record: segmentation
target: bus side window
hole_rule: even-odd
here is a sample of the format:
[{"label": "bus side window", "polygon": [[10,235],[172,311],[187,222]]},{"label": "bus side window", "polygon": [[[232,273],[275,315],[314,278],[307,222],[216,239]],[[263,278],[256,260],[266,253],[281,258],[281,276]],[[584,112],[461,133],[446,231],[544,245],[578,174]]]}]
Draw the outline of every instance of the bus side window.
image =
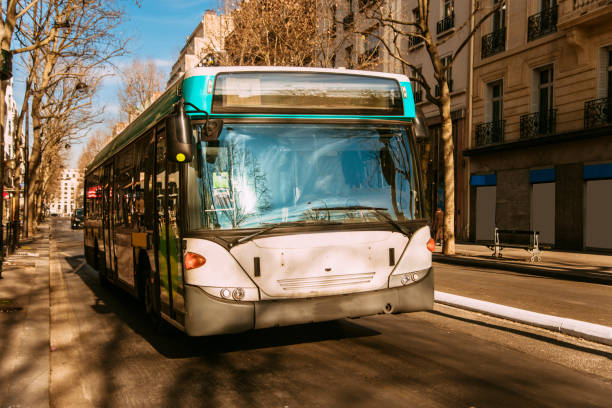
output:
[{"label": "bus side window", "polygon": [[145,228],[151,230],[154,228],[154,215],[153,192],[153,181],[155,177],[154,173],[155,159],[155,141],[152,131],[144,138],[142,151],[143,153],[141,167],[144,176],[143,185],[143,195],[144,201],[142,211],[142,215]]}]

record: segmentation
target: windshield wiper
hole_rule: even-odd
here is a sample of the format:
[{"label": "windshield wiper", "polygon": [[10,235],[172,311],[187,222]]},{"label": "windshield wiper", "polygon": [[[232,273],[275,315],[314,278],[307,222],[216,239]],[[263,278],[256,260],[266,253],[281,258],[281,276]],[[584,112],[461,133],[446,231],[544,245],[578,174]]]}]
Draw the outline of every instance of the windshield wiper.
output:
[{"label": "windshield wiper", "polygon": [[282,223],[275,223],[256,232],[241,238],[239,238],[233,241],[228,244],[229,248],[231,248],[236,245],[246,242],[273,229],[278,227]]},{"label": "windshield wiper", "polygon": [[313,208],[313,211],[353,210],[369,210],[374,212],[379,215],[383,218],[390,224],[395,227],[398,231],[407,236],[410,237],[411,233],[407,230],[400,224],[389,216],[384,212],[387,208],[376,207],[366,206],[336,206],[338,207],[333,207]]},{"label": "windshield wiper", "polygon": [[[321,224],[320,222],[314,223],[306,221],[294,221],[292,222],[288,222],[274,223],[267,226],[251,234],[241,238],[236,239],[228,244],[229,248],[231,248],[235,246],[249,241],[269,231],[279,227],[286,226],[306,225],[311,224]],[[324,225],[336,225],[341,223],[335,223],[325,222]]]}]

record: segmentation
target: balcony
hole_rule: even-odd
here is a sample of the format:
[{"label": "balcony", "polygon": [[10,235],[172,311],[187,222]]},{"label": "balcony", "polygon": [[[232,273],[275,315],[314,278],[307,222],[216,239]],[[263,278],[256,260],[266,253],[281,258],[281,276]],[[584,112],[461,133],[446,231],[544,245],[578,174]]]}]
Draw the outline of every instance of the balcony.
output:
[{"label": "balcony", "polygon": [[504,51],[506,42],[506,28],[502,26],[502,28],[492,32],[482,37],[482,46],[481,55],[483,59]]},{"label": "balcony", "polygon": [[437,22],[437,34],[443,33],[444,32],[454,27],[454,13],[452,13],[452,14],[442,20]]},{"label": "balcony", "polygon": [[411,48],[415,47],[423,43],[423,38],[412,36],[408,36],[407,41],[408,39],[408,47]]},{"label": "balcony", "polygon": [[496,144],[500,144],[504,142],[504,136],[505,120],[501,120],[497,121],[489,122],[477,125],[475,134],[476,138],[476,146],[478,147]]},{"label": "balcony", "polygon": [[556,109],[553,109],[531,114],[522,115],[520,118],[520,139],[530,139],[550,135],[555,133],[556,117]]},{"label": "balcony", "polygon": [[539,13],[529,17],[528,22],[528,41],[532,41],[557,31],[558,7],[559,6],[556,5]]},{"label": "balcony", "polygon": [[608,98],[603,98],[592,100],[585,102],[584,117],[584,125],[585,129],[612,124],[612,118],[610,114],[612,111],[612,100]]},{"label": "balcony", "polygon": [[[441,90],[439,85],[436,85],[435,88],[435,96],[437,97],[441,96]],[[452,93],[453,89],[453,81],[452,79],[447,82],[448,83],[449,93]]]},{"label": "balcony", "polygon": [[353,29],[354,27],[354,14],[351,12],[344,17],[342,21],[344,31],[349,31]]},{"label": "balcony", "polygon": [[568,0],[559,3],[559,20],[558,25],[560,30],[566,30],[572,27],[585,26],[593,27],[602,24],[609,24],[610,18],[612,18],[612,5],[609,1],[603,0],[576,0],[566,1]]}]

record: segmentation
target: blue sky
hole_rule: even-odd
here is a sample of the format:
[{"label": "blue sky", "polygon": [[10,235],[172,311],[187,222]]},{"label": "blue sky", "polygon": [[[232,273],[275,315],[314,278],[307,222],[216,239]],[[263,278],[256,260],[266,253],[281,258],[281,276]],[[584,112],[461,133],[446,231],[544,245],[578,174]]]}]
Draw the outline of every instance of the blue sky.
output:
[{"label": "blue sky", "polygon": [[[141,0],[141,6],[137,7],[135,0],[121,0],[126,12],[125,22],[119,31],[132,39],[129,46],[130,55],[116,60],[115,64],[119,67],[129,64],[135,57],[144,60],[151,59],[155,61],[158,68],[167,75],[176,60],[188,37],[193,31],[207,9],[218,9],[221,3],[219,0]],[[120,82],[117,76],[106,79],[96,99],[96,105],[101,108],[105,106],[105,116],[117,116],[118,108],[117,92]],[[75,166],[83,146],[87,140],[82,140],[80,144],[72,147],[69,165]]]}]

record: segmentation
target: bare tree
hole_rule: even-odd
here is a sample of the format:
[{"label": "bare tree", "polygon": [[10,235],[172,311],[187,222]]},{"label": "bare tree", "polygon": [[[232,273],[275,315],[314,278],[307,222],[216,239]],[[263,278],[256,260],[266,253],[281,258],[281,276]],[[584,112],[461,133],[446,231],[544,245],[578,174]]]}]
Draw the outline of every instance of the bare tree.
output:
[{"label": "bare tree", "polygon": [[[431,33],[429,17],[431,8],[431,0],[418,0],[417,14],[411,16],[404,10],[398,14],[387,0],[373,0],[363,11],[364,19],[378,23],[382,29],[379,33],[356,30],[361,34],[376,38],[390,56],[401,63],[403,71],[411,76],[411,81],[420,84],[425,91],[426,99],[437,107],[441,120],[441,136],[443,143],[445,202],[444,227],[444,240],[443,253],[448,254],[455,254],[455,180],[454,145],[452,134],[451,101],[447,74],[452,65],[483,23],[496,12],[505,6],[506,0],[501,0],[488,9],[481,9],[480,2],[475,2],[475,8],[471,10],[469,19],[464,22],[452,33],[439,40]],[[433,68],[433,82],[430,82],[412,62],[408,56],[408,43],[423,42]],[[463,36],[459,45],[454,51],[445,65],[440,57],[439,47],[455,36]],[[436,87],[440,90],[438,94],[431,91]]]},{"label": "bare tree", "polygon": [[123,69],[121,73],[122,83],[117,95],[120,103],[121,112],[126,115],[128,122],[145,110],[164,89],[164,75],[156,66],[153,60],[142,61],[135,59],[129,66]]},{"label": "bare tree", "polygon": [[234,2],[235,9],[232,13],[233,29],[225,40],[225,59],[221,61],[221,65],[255,65],[278,66],[308,66],[316,64],[317,49],[317,4],[311,0],[250,0]]},{"label": "bare tree", "polygon": [[104,147],[112,138],[110,132],[104,130],[98,129],[90,136],[78,160],[77,164],[78,170],[84,171],[86,167]]},{"label": "bare tree", "polygon": [[[86,128],[97,120],[99,112],[92,111],[92,98],[103,77],[102,69],[113,57],[124,54],[124,42],[113,35],[113,28],[120,24],[122,12],[111,2],[103,0],[57,0],[37,4],[28,11],[30,33],[24,41],[35,41],[47,32],[51,32],[50,41],[28,53],[25,63],[28,75],[24,100],[31,99],[31,112],[33,136],[32,151],[29,164],[29,187],[27,202],[30,215],[35,215],[34,209],[40,208],[39,198],[45,194],[40,189],[46,188],[45,172],[40,170],[47,162],[46,156],[59,149],[68,147],[71,141],[79,137]],[[33,216],[28,219],[29,229],[33,227]]]}]

